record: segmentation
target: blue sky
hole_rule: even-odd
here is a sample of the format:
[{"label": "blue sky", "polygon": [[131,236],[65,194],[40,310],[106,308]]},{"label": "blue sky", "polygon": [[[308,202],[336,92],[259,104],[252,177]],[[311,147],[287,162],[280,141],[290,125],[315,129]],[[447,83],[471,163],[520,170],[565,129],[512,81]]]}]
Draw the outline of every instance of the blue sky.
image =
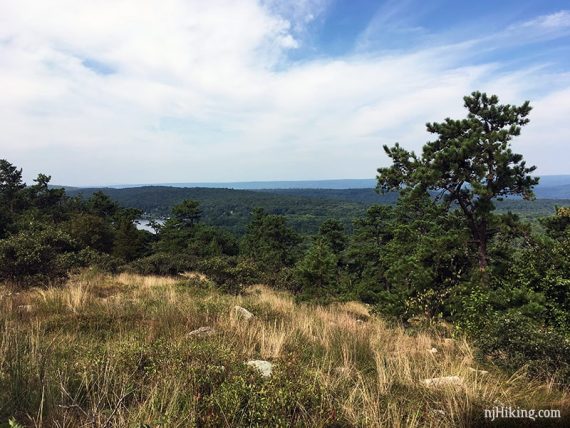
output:
[{"label": "blue sky", "polygon": [[28,181],[39,172],[51,173],[54,182],[74,185],[133,183],[240,181],[374,177],[376,168],[388,162],[380,146],[396,142],[418,151],[430,137],[425,131],[425,122],[463,115],[462,96],[476,89],[496,93],[504,102],[519,103],[529,98],[534,107],[530,124],[513,146],[544,174],[570,174],[570,150],[570,1],[485,1],[245,0],[90,0],[78,1],[0,0],[0,112],[4,121],[0,137],[0,155],[24,168]]}]

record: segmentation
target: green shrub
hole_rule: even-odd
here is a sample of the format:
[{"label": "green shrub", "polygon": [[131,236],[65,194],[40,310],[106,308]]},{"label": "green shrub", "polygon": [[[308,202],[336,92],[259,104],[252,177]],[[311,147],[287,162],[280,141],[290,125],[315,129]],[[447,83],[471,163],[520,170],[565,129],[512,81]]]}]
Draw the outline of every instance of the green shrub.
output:
[{"label": "green shrub", "polygon": [[249,259],[238,259],[234,257],[229,257],[220,256],[216,257],[211,257],[200,261],[197,267],[199,271],[207,275],[210,279],[216,283],[221,290],[236,295],[242,292],[245,286],[253,284],[258,281],[260,275],[254,262]]},{"label": "green shrub", "polygon": [[182,254],[178,255],[167,253],[157,253],[134,261],[125,266],[125,270],[142,275],[176,275],[183,272],[195,270],[196,269],[197,261],[195,257]]},{"label": "green shrub", "polygon": [[91,267],[103,272],[113,273],[117,273],[122,263],[122,261],[111,255],[99,252],[91,248],[86,248],[77,252],[71,253],[66,253],[61,256],[62,263],[69,270],[77,268]]},{"label": "green shrub", "polygon": [[244,426],[299,427],[312,426],[311,421],[318,421],[329,420],[328,426],[335,426],[337,414],[342,414],[337,409],[331,408],[325,403],[324,392],[317,382],[313,381],[312,376],[295,367],[289,366],[282,371],[277,368],[270,379],[264,379],[253,369],[245,367],[227,379],[203,399],[199,413],[198,426]]},{"label": "green shrub", "polygon": [[46,228],[23,231],[0,241],[0,279],[11,281],[22,285],[41,284],[49,283],[60,280],[66,277],[70,261],[68,255],[76,250],[75,244],[67,234],[57,228]]},{"label": "green shrub", "polygon": [[274,288],[279,289],[291,291],[293,293],[298,293],[301,289],[295,277],[295,267],[285,267],[280,270],[277,275],[274,276],[273,282],[265,281],[271,284]]},{"label": "green shrub", "polygon": [[527,366],[531,376],[542,377],[548,377],[555,374],[565,383],[570,382],[570,338],[552,328],[545,327],[539,323],[517,311],[510,311],[506,313],[496,313],[487,316],[475,335],[476,342],[482,354],[489,357],[498,365],[509,370],[514,371],[522,367]]}]

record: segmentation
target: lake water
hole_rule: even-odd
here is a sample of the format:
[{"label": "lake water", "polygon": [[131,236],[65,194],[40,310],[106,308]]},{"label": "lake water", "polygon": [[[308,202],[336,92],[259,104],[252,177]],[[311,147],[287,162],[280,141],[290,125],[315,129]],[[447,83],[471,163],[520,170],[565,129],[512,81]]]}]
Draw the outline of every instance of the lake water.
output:
[{"label": "lake water", "polygon": [[[155,233],[154,228],[153,230],[150,226],[150,221],[148,220],[142,219],[138,219],[136,225],[136,227],[140,230],[144,230],[153,233]],[[164,224],[164,220],[155,220],[158,224],[163,225]]]}]

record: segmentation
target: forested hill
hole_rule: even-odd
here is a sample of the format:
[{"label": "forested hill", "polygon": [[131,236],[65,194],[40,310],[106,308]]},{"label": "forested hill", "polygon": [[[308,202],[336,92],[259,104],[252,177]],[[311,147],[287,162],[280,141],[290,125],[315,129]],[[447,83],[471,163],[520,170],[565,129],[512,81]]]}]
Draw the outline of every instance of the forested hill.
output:
[{"label": "forested hill", "polygon": [[[397,198],[396,192],[380,196],[372,189],[287,189],[241,190],[217,188],[188,188],[161,186],[145,186],[121,189],[105,188],[68,189],[68,194],[88,197],[97,191],[102,191],[123,206],[137,208],[143,211],[147,217],[159,218],[168,216],[172,207],[186,199],[199,200],[203,213],[203,221],[208,224],[225,227],[235,232],[242,233],[245,229],[253,208],[264,208],[268,213],[285,215],[292,226],[298,231],[304,233],[315,233],[322,222],[329,218],[339,219],[350,231],[353,220],[363,214],[366,208],[374,204],[393,204]],[[549,199],[540,199],[533,201],[509,200],[497,203],[499,211],[510,210],[528,218],[552,214],[556,205],[567,205],[569,201]]]},{"label": "forested hill", "polygon": [[[225,227],[236,232],[244,232],[251,213],[255,208],[264,208],[268,213],[285,215],[290,223],[297,231],[307,233],[316,231],[321,223],[328,218],[337,218],[350,229],[353,219],[363,214],[368,204],[356,201],[345,201],[329,198],[318,198],[302,195],[289,195],[255,191],[214,188],[183,188],[160,186],[146,186],[126,189],[101,188],[73,189],[67,192],[71,195],[81,195],[86,198],[98,191],[102,191],[123,206],[141,209],[149,217],[158,218],[168,216],[172,207],[186,199],[198,200],[203,211],[203,221],[208,224]],[[391,203],[395,199],[376,195],[376,203]]]},{"label": "forested hill", "polygon": [[329,189],[307,188],[303,189],[291,188],[289,189],[261,189],[257,192],[276,194],[284,196],[299,196],[303,197],[343,201],[354,202],[369,205],[377,203],[395,203],[399,194],[395,192],[384,195],[380,195],[372,188]]},{"label": "forested hill", "polygon": [[[275,185],[269,185],[265,188],[260,188],[256,190],[287,195],[304,196],[360,202],[368,204],[378,202],[378,195],[374,189],[376,183],[375,180],[338,180],[330,182],[330,187],[328,181],[301,182],[307,184],[303,189],[291,182],[289,187],[281,186],[279,182],[275,182]],[[533,189],[537,199],[563,199],[570,200],[570,175],[552,175],[550,176],[542,176],[538,185]],[[393,195],[388,198],[395,201],[397,196]]]},{"label": "forested hill", "polygon": [[[259,192],[265,192],[289,197],[293,196],[302,197],[306,197],[314,199],[331,200],[363,204],[367,206],[379,203],[394,203],[397,199],[397,193],[391,193],[384,195],[380,195],[373,189],[367,189],[360,188],[356,189],[269,189],[259,190]],[[541,216],[551,215],[556,206],[567,206],[570,202],[570,192],[570,188],[567,192],[561,190],[557,192],[554,187],[547,187],[551,193],[543,193],[537,194],[537,199],[532,201],[526,201],[519,198],[507,198],[501,201],[496,201],[497,211],[502,212],[511,211],[518,214],[527,219],[532,219]],[[562,195],[562,196],[549,197],[541,196],[545,194]],[[566,186],[560,186],[561,189]]]}]

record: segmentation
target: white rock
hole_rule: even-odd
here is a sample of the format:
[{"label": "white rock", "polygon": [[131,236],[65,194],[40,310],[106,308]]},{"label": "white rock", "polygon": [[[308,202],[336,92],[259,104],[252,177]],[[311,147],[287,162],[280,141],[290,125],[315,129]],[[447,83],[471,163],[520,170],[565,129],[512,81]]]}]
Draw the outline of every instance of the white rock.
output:
[{"label": "white rock", "polygon": [[188,336],[186,337],[208,336],[209,336],[215,333],[215,331],[212,327],[204,326],[192,331],[186,335]]},{"label": "white rock", "polygon": [[447,376],[443,377],[424,379],[422,382],[428,387],[440,387],[453,386],[455,387],[463,385],[463,379],[458,376]]},{"label": "white rock", "polygon": [[427,350],[430,354],[434,355],[438,353],[438,351],[435,347],[431,347],[433,348]]},{"label": "white rock", "polygon": [[246,363],[249,367],[253,367],[258,370],[263,377],[270,377],[272,373],[273,364],[267,361],[263,360],[251,360]]},{"label": "white rock", "polygon": [[244,318],[242,319],[248,320],[254,317],[254,316],[255,315],[243,307],[235,305],[234,310],[238,316],[240,318]]},{"label": "white rock", "polygon": [[489,371],[483,370],[479,370],[471,367],[467,368],[472,372],[476,374],[485,375],[489,374]]}]

